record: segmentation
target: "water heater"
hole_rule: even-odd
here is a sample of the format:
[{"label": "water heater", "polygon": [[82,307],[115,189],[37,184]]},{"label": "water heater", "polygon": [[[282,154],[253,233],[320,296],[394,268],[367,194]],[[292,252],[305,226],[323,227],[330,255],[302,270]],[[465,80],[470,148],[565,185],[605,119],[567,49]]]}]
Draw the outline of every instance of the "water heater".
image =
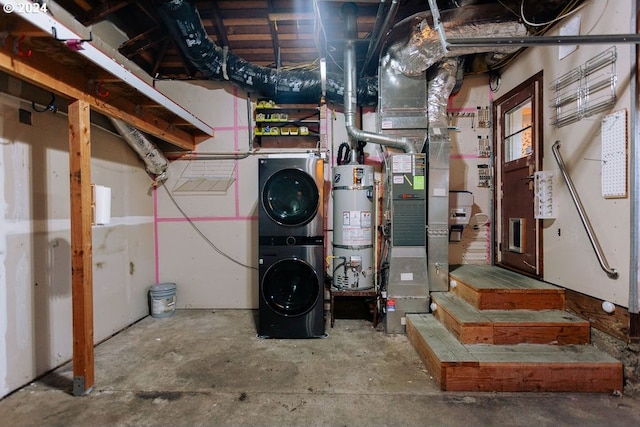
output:
[{"label": "water heater", "polygon": [[343,290],[364,290],[373,288],[375,275],[374,254],[375,224],[374,201],[374,168],[370,166],[357,164],[348,164],[334,167],[332,188],[333,202],[333,258],[332,287]]}]

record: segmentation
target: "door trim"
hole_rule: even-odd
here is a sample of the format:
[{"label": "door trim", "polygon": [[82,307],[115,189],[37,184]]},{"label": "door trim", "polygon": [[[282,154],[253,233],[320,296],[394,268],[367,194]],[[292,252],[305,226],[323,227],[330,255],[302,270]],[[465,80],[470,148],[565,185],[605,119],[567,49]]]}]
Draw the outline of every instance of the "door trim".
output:
[{"label": "door trim", "polygon": [[502,117],[507,111],[501,111],[501,106],[511,100],[521,92],[533,86],[532,108],[535,112],[532,132],[535,145],[535,171],[541,170],[543,162],[543,101],[543,71],[540,71],[523,82],[496,100],[492,104],[492,114],[494,119],[492,124],[493,140],[493,159],[494,173],[493,198],[493,214],[492,251],[492,264],[538,279],[542,279],[544,271],[543,242],[543,234],[542,219],[533,219],[536,223],[536,253],[537,267],[535,272],[521,270],[505,264],[500,261],[500,247],[503,221],[501,208],[502,174],[502,151],[501,129]]}]

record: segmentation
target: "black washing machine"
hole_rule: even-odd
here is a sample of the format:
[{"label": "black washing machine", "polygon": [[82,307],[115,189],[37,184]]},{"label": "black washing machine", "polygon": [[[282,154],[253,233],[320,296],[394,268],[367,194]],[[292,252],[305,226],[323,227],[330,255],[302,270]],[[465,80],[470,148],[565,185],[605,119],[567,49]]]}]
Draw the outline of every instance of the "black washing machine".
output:
[{"label": "black washing machine", "polygon": [[324,236],[324,219],[322,211],[323,201],[322,194],[324,161],[314,156],[300,158],[267,158],[259,160],[259,185],[260,197],[258,221],[260,236],[292,236],[296,237],[303,236],[307,237]]},{"label": "black washing machine", "polygon": [[259,244],[259,306],[258,335],[267,338],[311,338],[324,336],[324,226],[323,205],[323,177],[324,161],[315,156],[263,158],[259,160],[259,205],[258,222]]},{"label": "black washing machine", "polygon": [[323,244],[305,245],[288,245],[260,246],[259,285],[259,309],[258,336],[265,338],[311,338],[324,336],[324,294],[323,289],[324,275],[323,268],[324,248]]}]

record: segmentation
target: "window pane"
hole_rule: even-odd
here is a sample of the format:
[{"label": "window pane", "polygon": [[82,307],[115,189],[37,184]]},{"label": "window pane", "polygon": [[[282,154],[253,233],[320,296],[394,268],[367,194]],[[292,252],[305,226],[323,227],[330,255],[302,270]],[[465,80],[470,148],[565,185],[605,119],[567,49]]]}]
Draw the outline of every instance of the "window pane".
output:
[{"label": "window pane", "polygon": [[532,151],[532,130],[530,127],[520,132],[506,138],[504,146],[505,148],[505,162],[509,162],[530,155]]},{"label": "window pane", "polygon": [[505,114],[505,162],[513,161],[531,154],[532,150],[532,133],[531,129],[532,121],[532,115],[531,100],[529,99],[511,110]]}]

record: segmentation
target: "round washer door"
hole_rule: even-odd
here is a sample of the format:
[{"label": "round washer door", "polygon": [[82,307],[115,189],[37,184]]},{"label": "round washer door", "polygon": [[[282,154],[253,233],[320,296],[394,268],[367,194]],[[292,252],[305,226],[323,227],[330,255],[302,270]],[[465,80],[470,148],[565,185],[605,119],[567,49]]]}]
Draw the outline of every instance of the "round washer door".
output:
[{"label": "round washer door", "polygon": [[281,259],[268,268],[263,277],[261,284],[262,296],[271,309],[281,315],[288,316],[296,316],[304,314],[311,310],[315,305],[320,293],[318,277],[314,269],[305,261],[295,257]]},{"label": "round washer door", "polygon": [[316,183],[310,175],[298,169],[289,168],[278,171],[269,177],[262,190],[262,203],[265,211],[269,217],[277,223],[284,226],[303,226],[312,220],[316,214],[319,206],[320,195]]}]

